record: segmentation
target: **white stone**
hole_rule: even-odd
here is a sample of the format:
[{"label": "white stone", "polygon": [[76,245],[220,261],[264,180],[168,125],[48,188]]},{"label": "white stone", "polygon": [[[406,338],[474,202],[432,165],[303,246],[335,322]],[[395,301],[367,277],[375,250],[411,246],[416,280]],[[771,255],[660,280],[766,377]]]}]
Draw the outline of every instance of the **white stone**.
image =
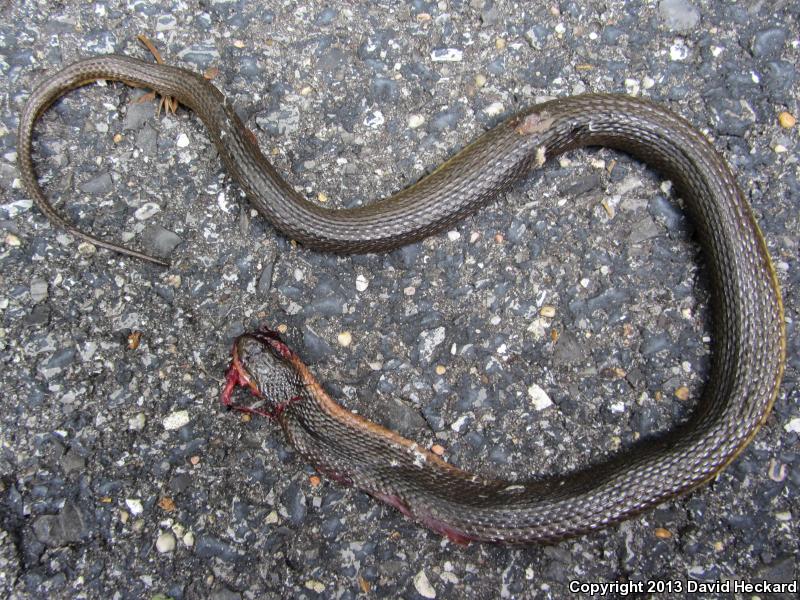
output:
[{"label": "white stone", "polygon": [[141,500],[133,498],[129,498],[124,501],[133,516],[138,515],[143,512],[143,506]]},{"label": "white stone", "polygon": [[159,205],[153,202],[148,202],[143,205],[136,210],[134,214],[136,219],[142,221],[148,219],[156,214],[162,210]]},{"label": "white stone", "polygon": [[323,593],[325,591],[325,587],[323,583],[316,580],[309,580],[304,583],[306,588],[315,592],[319,594]]},{"label": "white stone", "polygon": [[128,429],[132,431],[141,431],[144,429],[146,422],[146,417],[144,413],[139,413],[134,416],[129,418],[128,423]]},{"label": "white stone", "polygon": [[425,119],[422,115],[416,114],[412,114],[408,120],[408,126],[413,129],[417,128],[424,124]]},{"label": "white stone", "polygon": [[171,532],[162,532],[158,537],[156,541],[156,548],[159,553],[170,553],[174,551],[176,546],[176,540],[174,536]]},{"label": "white stone", "polygon": [[681,38],[676,38],[670,48],[670,59],[674,61],[682,61],[689,57],[689,49]]},{"label": "white stone", "polygon": [[538,385],[534,383],[528,387],[527,392],[533,406],[537,411],[543,410],[553,405],[552,401],[546,392]]},{"label": "white stone", "polygon": [[484,113],[489,116],[496,116],[502,114],[504,111],[504,105],[500,102],[494,102],[488,106],[484,109]]},{"label": "white stone", "polygon": [[425,598],[433,599],[436,598],[436,591],[431,585],[423,569],[421,570],[414,576],[413,580],[414,586],[418,593]]},{"label": "white stone", "polygon": [[163,419],[163,424],[164,428],[169,431],[179,429],[188,423],[190,419],[187,410],[180,410],[172,413]]},{"label": "white stone", "polygon": [[371,128],[377,128],[385,123],[385,119],[381,111],[377,110],[371,113],[371,115],[367,116],[364,121],[365,125]]},{"label": "white stone", "polygon": [[784,425],[784,430],[788,432],[800,433],[800,417],[794,417],[789,422]]}]

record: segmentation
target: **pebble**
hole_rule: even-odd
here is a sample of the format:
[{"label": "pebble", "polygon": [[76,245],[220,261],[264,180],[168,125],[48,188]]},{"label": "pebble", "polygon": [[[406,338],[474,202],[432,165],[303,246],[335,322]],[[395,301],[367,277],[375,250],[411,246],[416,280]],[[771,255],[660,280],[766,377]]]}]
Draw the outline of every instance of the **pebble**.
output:
[{"label": "pebble", "polygon": [[304,585],[307,589],[311,590],[321,595],[325,590],[325,586],[322,582],[315,580],[307,580]]},{"label": "pebble", "polygon": [[76,356],[75,348],[70,346],[70,347],[63,348],[55,352],[51,357],[47,363],[47,369],[56,371],[64,368],[70,365],[74,360]]},{"label": "pebble", "polygon": [[333,352],[331,346],[321,337],[309,327],[306,325],[303,331],[303,342],[306,361],[313,362],[321,360]]},{"label": "pebble", "polygon": [[146,124],[137,131],[135,143],[145,156],[157,156],[158,152],[158,135],[156,130],[148,124]]},{"label": "pebble", "polygon": [[484,109],[484,113],[489,116],[497,116],[502,114],[505,110],[504,105],[500,102],[493,102]]},{"label": "pebble", "polygon": [[430,129],[439,132],[454,128],[457,124],[460,117],[460,112],[457,106],[453,106],[451,109],[441,111],[434,116],[430,123]]},{"label": "pebble", "polygon": [[646,336],[640,347],[640,351],[643,355],[648,356],[670,347],[671,343],[667,334],[663,333],[648,336]]},{"label": "pebble", "polygon": [[[3,218],[12,219],[18,215],[28,211],[33,206],[33,202],[31,200],[23,199],[0,205],[0,214]],[[0,168],[2,168],[1,164]]]},{"label": "pebble", "polygon": [[446,330],[444,326],[430,330],[426,330],[421,332],[418,337],[418,346],[420,358],[423,362],[430,363],[436,348],[445,340]]},{"label": "pebble", "polygon": [[385,102],[397,100],[399,87],[395,81],[381,77],[376,77],[372,82],[370,89],[371,98],[376,102]]},{"label": "pebble", "polygon": [[148,219],[156,214],[162,210],[159,205],[153,202],[147,202],[135,211],[134,215],[137,220],[143,221]]},{"label": "pebble", "polygon": [[438,49],[434,49],[431,55],[431,60],[435,62],[460,62],[463,57],[463,51],[455,48],[440,48]]},{"label": "pebble", "polygon": [[235,547],[215,537],[208,535],[203,535],[196,541],[195,548],[195,554],[201,558],[216,558],[222,561],[231,563],[239,559],[240,556]]},{"label": "pebble", "polygon": [[364,120],[364,125],[374,129],[379,127],[385,123],[385,118],[382,112],[378,110],[371,112]]},{"label": "pebble", "polygon": [[274,264],[275,264],[275,256],[273,255],[269,260],[265,260],[262,270],[259,276],[257,287],[258,291],[261,295],[266,295],[270,290],[272,285]]},{"label": "pebble", "polygon": [[661,18],[669,28],[675,31],[686,32],[695,28],[699,22],[700,18],[700,12],[692,3],[687,0],[661,0],[658,7],[658,11]]},{"label": "pebble", "polygon": [[283,493],[282,497],[282,501],[288,512],[290,521],[294,526],[298,526],[304,522],[307,512],[307,504],[306,497],[300,485],[296,482],[292,482]]},{"label": "pebble", "polygon": [[788,432],[800,433],[800,417],[794,417],[788,422],[784,425],[784,430]]},{"label": "pebble", "polygon": [[219,51],[212,44],[194,44],[178,52],[178,58],[198,65],[201,67],[205,67],[220,58]]},{"label": "pebble", "polygon": [[711,109],[715,124],[716,129],[719,134],[739,137],[743,137],[754,123],[756,119],[755,114],[751,107],[744,101],[726,97],[720,97],[714,99],[709,102],[709,108]]},{"label": "pebble", "polygon": [[413,114],[409,116],[408,125],[411,129],[415,129],[419,127],[425,123],[425,119],[424,116],[417,114]]},{"label": "pebble", "polygon": [[553,364],[557,366],[569,366],[580,362],[584,359],[585,355],[584,345],[579,342],[573,333],[565,331],[558,339],[555,345],[553,353]]},{"label": "pebble", "polygon": [[420,570],[413,578],[413,583],[415,588],[420,595],[425,598],[432,599],[436,598],[436,591],[431,585],[424,570]]},{"label": "pebble", "polygon": [[669,539],[672,537],[672,533],[668,530],[664,528],[659,527],[654,530],[655,536],[660,539]]},{"label": "pebble", "polygon": [[546,392],[537,384],[532,384],[527,388],[527,392],[533,406],[538,411],[544,410],[554,404]]},{"label": "pebble", "polygon": [[762,30],[756,33],[753,39],[752,48],[753,55],[757,58],[778,58],[783,50],[787,37],[787,31],[779,27],[770,28]]},{"label": "pebble", "polygon": [[539,313],[542,317],[551,318],[555,317],[556,313],[556,307],[549,305],[545,305],[540,308]]},{"label": "pebble", "polygon": [[177,26],[177,19],[172,15],[166,14],[158,17],[156,21],[156,28],[155,28],[157,32],[169,31],[175,29]]},{"label": "pebble", "polygon": [[128,498],[124,501],[129,510],[131,514],[135,516],[141,514],[144,509],[141,500],[133,498]]},{"label": "pebble", "polygon": [[338,334],[337,339],[339,344],[343,347],[349,347],[352,342],[352,335],[349,331],[345,331]]},{"label": "pebble", "polygon": [[281,103],[278,109],[271,112],[264,116],[256,116],[256,124],[262,129],[273,135],[279,135],[288,136],[298,132],[300,125],[300,111],[299,106],[287,103]]},{"label": "pebble", "polygon": [[184,148],[190,146],[190,138],[184,133],[180,133],[176,141],[176,146],[179,148]]},{"label": "pebble", "polygon": [[315,24],[321,25],[325,25],[329,24],[337,17],[338,13],[337,9],[330,8],[326,8],[317,14],[315,20]]},{"label": "pebble", "polygon": [[142,234],[141,239],[142,246],[147,253],[162,257],[170,255],[177,246],[183,242],[182,238],[175,233],[157,224],[154,224],[147,227]]},{"label": "pebble", "polygon": [[75,448],[71,448],[61,459],[61,465],[66,475],[73,472],[83,472],[86,460],[77,452]]},{"label": "pebble", "polygon": [[128,420],[128,428],[132,431],[143,431],[144,427],[147,422],[147,418],[144,413],[138,413],[129,419]]},{"label": "pebble", "polygon": [[661,233],[660,229],[656,222],[648,215],[633,224],[628,237],[629,241],[633,244],[637,244],[656,237]]},{"label": "pebble", "polygon": [[80,187],[81,191],[90,194],[104,194],[111,191],[113,188],[113,181],[109,173],[103,173],[84,183]]},{"label": "pebble", "polygon": [[84,241],[79,244],[78,248],[78,252],[83,256],[88,257],[92,256],[96,254],[97,250],[96,246],[90,242]]},{"label": "pebble", "polygon": [[789,129],[795,126],[796,122],[796,118],[789,112],[783,111],[778,116],[778,120],[779,124],[782,128]]},{"label": "pebble", "polygon": [[542,40],[546,40],[547,34],[540,25],[529,29],[524,32],[524,37],[533,50],[540,50],[542,46]]},{"label": "pebble", "polygon": [[407,402],[396,399],[390,399],[383,403],[381,409],[381,413],[384,420],[384,424],[391,429],[396,431],[405,436],[413,438],[418,436],[419,432],[427,429],[428,425],[418,410]]},{"label": "pebble", "polygon": [[83,538],[89,534],[90,528],[85,516],[76,504],[70,501],[65,503],[57,515],[46,515],[38,517],[33,523],[33,531],[39,541],[50,547],[58,547],[81,542]]},{"label": "pebble", "polygon": [[156,548],[159,553],[170,553],[174,551],[176,546],[176,540],[174,536],[171,532],[162,532],[158,537],[155,544]]},{"label": "pebble", "polygon": [[454,241],[458,240],[461,236],[460,232],[453,230],[447,232],[447,236],[450,241]]},{"label": "pebble", "polygon": [[362,292],[366,290],[369,286],[369,282],[363,274],[359,274],[356,278],[355,286],[357,291]]},{"label": "pebble", "polygon": [[29,293],[34,304],[37,304],[47,298],[48,294],[48,286],[47,282],[40,278],[36,278],[31,281]]},{"label": "pebble", "polygon": [[189,414],[187,410],[178,410],[165,417],[162,422],[164,429],[170,431],[179,429],[189,423],[190,419]]},{"label": "pebble", "polygon": [[635,96],[639,94],[640,90],[640,85],[639,81],[635,79],[627,78],[624,82],[625,87],[627,95]]},{"label": "pebble", "polygon": [[148,102],[137,102],[135,101],[128,104],[122,124],[123,131],[137,131],[143,127],[149,120],[153,118],[154,112],[153,104]]},{"label": "pebble", "polygon": [[689,55],[689,48],[685,44],[683,39],[677,38],[679,39],[674,40],[672,45],[670,47],[670,56],[671,60],[676,61],[683,61],[687,59]]}]

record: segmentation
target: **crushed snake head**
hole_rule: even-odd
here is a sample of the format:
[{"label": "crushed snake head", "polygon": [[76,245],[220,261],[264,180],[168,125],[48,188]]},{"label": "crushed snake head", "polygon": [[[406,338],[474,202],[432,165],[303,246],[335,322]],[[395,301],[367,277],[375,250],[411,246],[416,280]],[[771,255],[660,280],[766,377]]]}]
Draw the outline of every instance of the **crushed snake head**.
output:
[{"label": "crushed snake head", "polygon": [[[266,329],[241,335],[235,340],[232,351],[232,359],[226,375],[226,382],[221,399],[225,406],[242,412],[261,415],[277,420],[284,408],[298,399],[294,391],[302,384],[301,375],[292,364],[292,359],[296,359],[295,353],[282,341],[276,332]],[[259,400],[254,404],[245,406],[234,401],[233,395],[236,387],[245,387]]]}]

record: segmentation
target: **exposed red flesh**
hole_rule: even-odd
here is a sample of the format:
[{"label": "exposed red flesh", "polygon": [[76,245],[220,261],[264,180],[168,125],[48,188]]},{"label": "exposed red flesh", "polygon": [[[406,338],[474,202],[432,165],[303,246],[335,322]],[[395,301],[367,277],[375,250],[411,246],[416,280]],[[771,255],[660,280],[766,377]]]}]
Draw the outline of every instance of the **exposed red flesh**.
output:
[{"label": "exposed red flesh", "polygon": [[226,374],[226,382],[221,395],[221,402],[228,408],[249,414],[254,414],[274,419],[277,417],[274,413],[254,407],[244,405],[237,403],[232,399],[236,388],[240,386],[248,388],[253,395],[262,400],[263,396],[256,386],[247,375],[241,364],[238,354],[236,341],[232,350],[232,358],[231,363]]},{"label": "exposed red flesh", "polygon": [[[226,381],[221,397],[222,403],[229,408],[250,414],[257,414],[277,421],[281,414],[289,405],[302,399],[298,395],[277,405],[271,411],[239,404],[233,401],[234,390],[239,386],[248,388],[254,396],[264,401],[263,396],[255,383],[251,380],[243,366],[238,355],[238,338],[233,347],[231,363],[226,374]],[[415,515],[409,506],[398,496],[377,491],[368,491],[375,498],[397,509],[407,518],[418,521],[433,531],[448,538],[452,542],[461,545],[467,545],[474,540],[463,532],[429,515]],[[277,333],[267,329],[246,335],[272,347],[285,358],[291,358],[295,356],[293,352],[279,337]],[[318,472],[341,484],[352,485],[352,480],[347,476],[334,471],[316,466]]]}]

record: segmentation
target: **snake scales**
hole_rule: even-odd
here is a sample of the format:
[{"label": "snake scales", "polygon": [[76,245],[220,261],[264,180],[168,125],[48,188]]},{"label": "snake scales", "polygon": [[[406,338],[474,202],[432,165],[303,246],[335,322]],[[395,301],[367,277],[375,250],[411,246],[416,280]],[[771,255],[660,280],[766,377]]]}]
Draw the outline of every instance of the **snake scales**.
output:
[{"label": "snake scales", "polygon": [[297,194],[271,166],[224,96],[201,76],[176,67],[156,65],[121,56],[103,56],[75,62],[36,86],[20,117],[18,158],[24,186],[38,207],[53,223],[102,247],[156,262],[160,260],[98,239],[75,228],[54,209],[39,187],[31,156],[33,127],[41,113],[68,90],[99,79],[116,80],[171,96],[194,111],[204,123],[229,173],[245,192],[251,203],[283,234],[315,249],[342,253],[381,252],[418,240],[446,228],[488,202],[545,159],[577,147],[603,145],[632,154],[672,180],[695,222],[709,268],[715,344],[710,377],[691,420],[667,433],[577,472],[516,482],[487,479],[459,470],[413,442],[345,410],[329,397],[294,353],[272,333],[261,331],[238,338],[222,399],[230,405],[235,386],[247,385],[267,406],[262,412],[279,422],[294,447],[323,473],[363,489],[451,539],[516,542],[554,540],[601,528],[692,489],[714,477],[748,445],[768,415],[779,388],[785,355],[785,337],[780,290],[764,239],[732,172],[708,141],[681,118],[649,102],[620,95],[588,95],[564,98],[538,105],[493,128],[418,183],[390,197],[358,208],[336,210],[320,207]]}]

